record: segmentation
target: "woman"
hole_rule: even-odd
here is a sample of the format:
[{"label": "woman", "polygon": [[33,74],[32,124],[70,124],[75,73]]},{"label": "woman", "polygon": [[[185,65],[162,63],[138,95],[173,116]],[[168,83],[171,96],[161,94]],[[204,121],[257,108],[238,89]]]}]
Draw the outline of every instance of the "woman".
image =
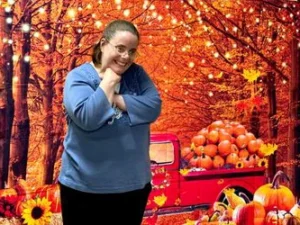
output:
[{"label": "woman", "polygon": [[[140,38],[138,31],[132,23],[124,20],[115,20],[106,27],[98,44],[94,46],[92,58],[92,62],[84,64],[74,69],[67,75],[64,90],[64,106],[66,110],[68,128],[64,143],[64,152],[62,158],[62,167],[58,178],[61,189],[62,216],[64,225],[88,224],[124,224],[137,225],[141,224],[148,197],[151,190],[151,177],[149,153],[149,141],[150,125],[160,116],[161,106],[161,101],[158,91],[149,77],[142,67],[134,63]],[[121,213],[124,217],[117,215]]]}]

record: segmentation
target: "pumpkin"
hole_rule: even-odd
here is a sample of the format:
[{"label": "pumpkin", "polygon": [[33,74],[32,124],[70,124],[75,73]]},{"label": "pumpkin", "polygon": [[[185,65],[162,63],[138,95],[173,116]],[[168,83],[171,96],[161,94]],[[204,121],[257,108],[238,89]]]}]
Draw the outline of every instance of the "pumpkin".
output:
[{"label": "pumpkin", "polygon": [[213,162],[210,156],[206,155],[207,154],[202,154],[199,158],[197,164],[198,167],[201,168],[208,169],[206,170],[212,169],[213,166]]},{"label": "pumpkin", "polygon": [[221,120],[217,120],[213,122],[209,125],[209,129],[211,129],[224,128],[225,126],[224,122]]},{"label": "pumpkin", "polygon": [[237,225],[264,225],[264,221],[266,213],[266,212],[262,204],[258,202],[254,201],[250,202],[245,205],[240,205],[235,208],[232,215],[232,219],[236,224]]},{"label": "pumpkin", "polygon": [[218,147],[218,151],[220,155],[224,157],[225,156],[226,156],[231,153],[231,142],[228,140],[224,140],[220,142],[219,141]]},{"label": "pumpkin", "polygon": [[204,146],[204,151],[202,152],[211,157],[213,157],[217,154],[218,150],[218,147],[214,144],[206,144],[208,145]]},{"label": "pumpkin", "polygon": [[224,158],[219,155],[217,155],[213,157],[213,168],[217,168],[216,169],[220,168],[224,166],[225,162]]},{"label": "pumpkin", "polygon": [[239,148],[234,144],[232,144],[231,147],[231,153],[237,153],[238,155],[239,151]]},{"label": "pumpkin", "polygon": [[13,188],[6,188],[1,190],[0,191],[0,198],[3,197],[12,196],[16,196],[18,195],[16,190]]},{"label": "pumpkin", "polygon": [[237,153],[230,153],[226,158],[226,162],[227,164],[231,164],[236,165],[237,161],[239,161],[239,157]]},{"label": "pumpkin", "polygon": [[204,135],[199,134],[195,136],[192,138],[192,144],[193,142],[196,147],[204,145],[206,141],[206,139]]},{"label": "pumpkin", "polygon": [[247,149],[241,149],[238,153],[239,157],[242,158],[247,158],[249,155],[249,153]]},{"label": "pumpkin", "polygon": [[231,136],[226,130],[222,129],[223,130],[219,130],[219,142],[224,140],[228,140],[231,141]]},{"label": "pumpkin", "polygon": [[285,173],[281,171],[278,171],[275,175],[273,179],[272,183],[268,183],[259,187],[254,193],[254,195],[253,200],[258,202],[260,203],[265,207],[266,211],[270,211],[276,207],[280,210],[284,210],[288,211],[295,205],[296,201],[294,196],[291,190],[287,187],[279,184],[279,179],[285,179],[289,181],[289,179]]},{"label": "pumpkin", "polygon": [[282,225],[283,223],[283,221],[287,213],[285,210],[279,210],[276,208],[268,212],[265,218],[265,225]]},{"label": "pumpkin", "polygon": [[247,136],[242,134],[238,136],[237,136],[235,141],[237,146],[240,148],[238,149],[242,149],[247,147],[248,143],[249,142],[247,137],[245,137]]},{"label": "pumpkin", "polygon": [[197,167],[199,156],[196,155],[192,157],[189,161],[189,166],[192,167]]},{"label": "pumpkin", "polygon": [[300,219],[299,217],[291,216],[290,217],[286,217],[283,221],[283,225],[300,225]]},{"label": "pumpkin", "polygon": [[219,132],[216,130],[211,130],[207,135],[207,143],[209,143],[214,144],[218,142],[219,138]]},{"label": "pumpkin", "polygon": [[247,148],[250,153],[253,154],[257,152],[259,148],[260,147],[258,142],[256,141],[258,140],[250,140],[248,143]]},{"label": "pumpkin", "polygon": [[182,158],[188,161],[192,158],[193,158],[194,155],[194,151],[189,147],[183,147],[181,150],[181,158]]},{"label": "pumpkin", "polygon": [[233,130],[233,136],[238,137],[240,135],[245,135],[246,131],[245,126],[244,126],[240,124],[239,124],[235,126]]},{"label": "pumpkin", "polygon": [[297,203],[291,208],[289,212],[294,216],[300,218],[300,198]]},{"label": "pumpkin", "polygon": [[55,185],[45,185],[41,187],[36,190],[36,197],[42,198],[44,197],[48,199],[51,203],[51,212],[56,213],[57,213],[61,212],[60,193],[60,189],[58,184],[53,184]]},{"label": "pumpkin", "polygon": [[256,138],[254,134],[250,132],[246,132],[245,136],[247,137],[248,141],[252,140],[256,140]]},{"label": "pumpkin", "polygon": [[201,156],[202,154],[203,152],[204,154],[204,146],[198,146],[194,148],[194,153],[195,151],[196,155]]}]

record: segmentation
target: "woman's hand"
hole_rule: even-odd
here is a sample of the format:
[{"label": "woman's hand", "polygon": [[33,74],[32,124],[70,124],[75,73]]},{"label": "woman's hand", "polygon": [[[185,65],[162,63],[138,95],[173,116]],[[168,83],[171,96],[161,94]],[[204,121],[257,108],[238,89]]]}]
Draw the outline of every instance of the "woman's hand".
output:
[{"label": "woman's hand", "polygon": [[112,69],[109,68],[108,67],[102,75],[103,78],[99,86],[104,92],[106,95],[108,100],[112,105],[114,102],[114,96],[115,88],[116,84],[120,82],[121,78],[121,76],[115,73]]},{"label": "woman's hand", "polygon": [[123,111],[127,111],[126,105],[122,95],[116,94],[115,93],[113,100],[113,102],[117,107]]}]

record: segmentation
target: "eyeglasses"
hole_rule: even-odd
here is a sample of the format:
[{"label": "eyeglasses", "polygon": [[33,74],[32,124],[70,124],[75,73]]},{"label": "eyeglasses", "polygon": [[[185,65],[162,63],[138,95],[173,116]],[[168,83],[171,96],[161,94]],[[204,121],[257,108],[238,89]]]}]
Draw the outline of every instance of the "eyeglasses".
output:
[{"label": "eyeglasses", "polygon": [[121,45],[114,45],[107,40],[107,41],[116,51],[120,56],[124,56],[126,52],[130,58],[131,56],[132,58],[137,56],[137,50],[135,49],[127,50],[127,48],[125,46]]}]

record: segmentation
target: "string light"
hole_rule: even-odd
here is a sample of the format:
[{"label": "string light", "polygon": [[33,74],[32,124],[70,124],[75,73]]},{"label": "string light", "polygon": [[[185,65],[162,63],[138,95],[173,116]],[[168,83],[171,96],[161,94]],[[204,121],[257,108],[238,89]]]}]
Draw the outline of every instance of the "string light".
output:
[{"label": "string light", "polygon": [[214,75],[212,74],[208,74],[208,79],[213,79],[214,77]]},{"label": "string light", "polygon": [[30,56],[29,55],[25,55],[24,58],[24,62],[27,62],[27,64],[30,60]]},{"label": "string light", "polygon": [[30,25],[27,23],[23,23],[25,24],[22,24],[21,28],[22,32],[27,33],[30,31]]},{"label": "string light", "polygon": [[126,10],[125,9],[123,13],[125,17],[129,17],[130,13],[130,11],[131,10],[127,9]]}]

